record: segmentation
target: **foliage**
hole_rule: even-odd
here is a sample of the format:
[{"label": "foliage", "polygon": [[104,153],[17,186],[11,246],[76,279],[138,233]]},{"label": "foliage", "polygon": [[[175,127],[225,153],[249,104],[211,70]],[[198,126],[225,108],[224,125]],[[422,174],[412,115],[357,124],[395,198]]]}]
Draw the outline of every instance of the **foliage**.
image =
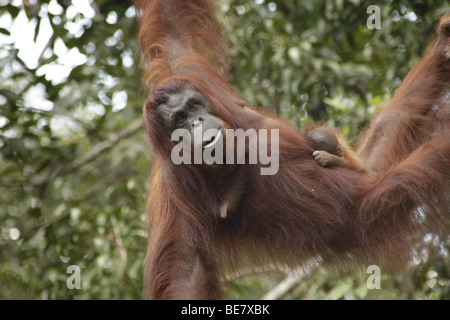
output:
[{"label": "foliage", "polygon": [[[145,205],[152,155],[141,126],[141,107],[145,97],[140,82],[139,50],[136,40],[136,16],[129,2],[117,0],[22,0],[0,0],[0,299],[140,299],[142,290],[142,268],[146,246],[147,228]],[[367,125],[376,109],[387,100],[410,68],[417,62],[427,45],[440,16],[450,9],[444,0],[403,1],[370,3],[366,1],[307,1],[287,0],[272,2],[261,0],[245,1],[228,0],[220,2],[225,14],[219,14],[232,55],[231,81],[251,103],[269,108],[292,121],[301,130],[309,121],[322,121],[338,126],[351,140]],[[412,299],[450,299],[448,243],[429,235],[439,257],[432,261],[421,255],[417,257],[415,272],[383,276],[381,291],[366,290],[365,271],[347,276],[337,276],[318,270],[290,290],[283,298],[306,299]],[[279,273],[265,276],[239,277],[231,281],[225,296],[231,298],[258,298],[284,278]],[[373,3],[382,9],[381,30],[371,30],[366,27],[366,8]],[[81,290],[69,290],[66,285],[68,265],[78,265],[81,269]],[[22,46],[26,40],[34,46]]]}]

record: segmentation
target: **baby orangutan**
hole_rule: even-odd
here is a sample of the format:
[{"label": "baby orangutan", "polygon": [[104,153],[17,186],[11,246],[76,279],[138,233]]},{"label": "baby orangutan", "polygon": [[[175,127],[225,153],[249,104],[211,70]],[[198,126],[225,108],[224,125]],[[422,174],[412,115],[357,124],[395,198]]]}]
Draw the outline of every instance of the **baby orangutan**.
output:
[{"label": "baby orangutan", "polygon": [[306,136],[309,141],[312,142],[317,150],[312,153],[315,161],[320,165],[324,167],[331,166],[337,166],[357,170],[362,170],[363,167],[361,162],[342,137],[338,133],[331,129],[326,127],[317,127],[307,132]]},{"label": "baby orangutan", "polygon": [[[306,136],[309,141],[312,142],[316,149],[312,154],[316,162],[323,167],[334,166],[343,167],[358,171],[363,169],[362,163],[348,145],[345,140],[341,137],[339,133],[330,128],[324,127],[317,127],[307,132]],[[226,219],[229,213],[235,211],[240,204],[241,196],[244,191],[244,182],[242,178],[242,173],[238,172],[243,170],[239,169],[239,167],[234,175],[234,179],[231,184],[234,186],[225,196],[221,203],[220,210],[220,216],[222,219]]]}]

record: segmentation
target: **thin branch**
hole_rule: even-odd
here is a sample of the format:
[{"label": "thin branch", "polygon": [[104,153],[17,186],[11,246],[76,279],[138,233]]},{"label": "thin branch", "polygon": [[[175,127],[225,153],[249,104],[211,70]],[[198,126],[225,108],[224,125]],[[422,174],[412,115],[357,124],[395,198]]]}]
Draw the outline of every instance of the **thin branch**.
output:
[{"label": "thin branch", "polygon": [[251,267],[243,269],[240,269],[228,275],[227,274],[223,280],[226,283],[234,281],[238,279],[243,278],[248,276],[259,275],[275,274],[284,275],[286,274],[286,271],[277,266],[276,266],[268,265],[270,266],[260,267]]},{"label": "thin branch", "polygon": [[261,297],[261,300],[274,300],[279,299],[289,292],[293,288],[300,283],[301,280],[312,275],[314,271],[318,270],[320,263],[320,259],[312,259],[302,268],[288,271],[287,276],[268,292]]},{"label": "thin branch", "polygon": [[45,110],[29,107],[21,107],[20,106],[19,111],[27,112],[40,114],[54,117],[56,116],[60,116],[68,118],[78,123],[87,129],[93,131],[97,130],[94,126],[84,121],[70,113],[66,111],[58,110]]},{"label": "thin branch", "polygon": [[262,297],[261,296],[261,300],[276,300],[282,297],[301,281],[301,277],[299,277],[295,275],[290,274],[280,282],[273,288]]},{"label": "thin branch", "polygon": [[113,135],[107,140],[102,142],[95,146],[85,155],[75,160],[64,169],[61,175],[65,175],[74,171],[86,164],[92,161],[103,153],[115,146],[118,142],[129,137],[141,129],[142,125],[142,119],[138,119],[125,128],[120,131],[117,135]]},{"label": "thin branch", "polygon": [[[142,125],[142,119],[138,119],[133,122],[128,126],[115,135],[111,135],[109,139],[102,142],[90,149],[85,155],[80,157],[76,159],[65,167],[60,170],[56,176],[53,174],[52,176],[48,175],[35,177],[30,180],[25,179],[18,181],[16,180],[18,184],[23,184],[27,183],[33,186],[39,186],[52,180],[57,176],[63,176],[69,174],[90,162],[94,160],[102,154],[115,146],[120,141],[129,137],[137,132],[141,129]],[[4,184],[4,181],[0,181],[0,184]],[[5,183],[10,183],[10,181],[6,181]]]},{"label": "thin branch", "polygon": [[127,263],[127,256],[128,258],[127,252],[123,244],[122,238],[120,234],[120,230],[117,219],[116,220],[115,216],[111,216],[110,218],[113,229],[113,236],[115,241],[115,245],[119,252],[121,260],[123,261],[125,266]]}]

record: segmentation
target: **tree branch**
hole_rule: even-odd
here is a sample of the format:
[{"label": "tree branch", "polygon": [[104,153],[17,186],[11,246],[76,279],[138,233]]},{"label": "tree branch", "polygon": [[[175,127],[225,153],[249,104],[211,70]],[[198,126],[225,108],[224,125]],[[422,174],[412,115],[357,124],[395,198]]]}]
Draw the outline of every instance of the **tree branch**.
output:
[{"label": "tree branch", "polygon": [[116,135],[112,135],[108,140],[104,141],[99,144],[95,146],[85,155],[77,159],[70,164],[62,171],[61,176],[69,173],[92,161],[106,151],[110,149],[116,145],[119,141],[127,138],[137,132],[142,126],[142,119],[138,119],[130,124],[129,126],[123,129]]},{"label": "tree branch", "polygon": [[54,117],[55,116],[60,116],[68,118],[78,123],[82,126],[91,131],[95,131],[96,129],[94,126],[82,120],[70,113],[66,111],[58,110],[45,110],[29,107],[21,107],[20,106],[19,111],[25,112],[36,113],[40,114]]},{"label": "tree branch", "polygon": [[287,276],[280,282],[268,292],[261,297],[261,300],[274,300],[279,299],[287,293],[294,287],[303,279],[310,276],[316,269],[317,271],[320,261],[318,260],[313,260],[306,264],[302,269],[298,269],[289,271]]},{"label": "tree branch", "polygon": [[85,155],[80,157],[76,159],[65,167],[60,170],[57,175],[48,175],[44,177],[42,176],[36,177],[27,182],[26,178],[18,183],[28,183],[34,186],[39,186],[52,180],[57,176],[63,176],[69,174],[97,158],[103,153],[107,151],[116,145],[120,141],[129,137],[134,134],[141,129],[142,125],[142,119],[137,119],[128,126],[121,130],[118,134],[110,136],[108,140],[102,142],[90,149]]},{"label": "tree branch", "polygon": [[299,276],[290,274],[280,282],[273,288],[262,297],[261,296],[261,300],[276,300],[282,297],[296,285],[299,283],[302,277],[297,277]]}]

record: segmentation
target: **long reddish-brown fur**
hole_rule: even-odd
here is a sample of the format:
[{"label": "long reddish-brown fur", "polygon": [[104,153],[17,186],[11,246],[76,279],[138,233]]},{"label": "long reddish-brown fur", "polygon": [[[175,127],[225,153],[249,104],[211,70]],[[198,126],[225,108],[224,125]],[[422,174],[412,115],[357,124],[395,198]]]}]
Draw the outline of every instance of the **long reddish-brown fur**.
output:
[{"label": "long reddish-brown fur", "polygon": [[[313,260],[332,267],[347,267],[359,262],[389,266],[404,265],[423,242],[426,227],[443,226],[449,214],[450,170],[450,130],[449,107],[439,101],[450,82],[449,49],[450,20],[442,20],[439,36],[418,66],[410,72],[392,100],[375,119],[368,131],[361,137],[357,153],[371,175],[339,167],[322,168],[312,159],[313,145],[284,120],[261,112],[245,112],[234,88],[227,81],[229,57],[214,16],[214,2],[209,0],[136,0],[140,26],[139,34],[145,70],[144,79],[149,96],[144,107],[144,125],[156,155],[152,173],[148,207],[150,234],[145,271],[146,297],[156,299],[202,299],[219,297],[219,278],[225,270],[238,269],[243,266],[283,265],[298,267]],[[193,86],[213,103],[218,115],[232,128],[275,128],[280,130],[279,154],[280,166],[278,173],[271,176],[260,175],[260,165],[244,165],[242,179],[244,186],[238,210],[225,220],[220,218],[220,205],[228,190],[233,188],[233,171],[224,165],[220,169],[199,165],[174,165],[169,158],[173,144],[155,114],[154,107],[161,94],[176,92],[185,85]]]}]

